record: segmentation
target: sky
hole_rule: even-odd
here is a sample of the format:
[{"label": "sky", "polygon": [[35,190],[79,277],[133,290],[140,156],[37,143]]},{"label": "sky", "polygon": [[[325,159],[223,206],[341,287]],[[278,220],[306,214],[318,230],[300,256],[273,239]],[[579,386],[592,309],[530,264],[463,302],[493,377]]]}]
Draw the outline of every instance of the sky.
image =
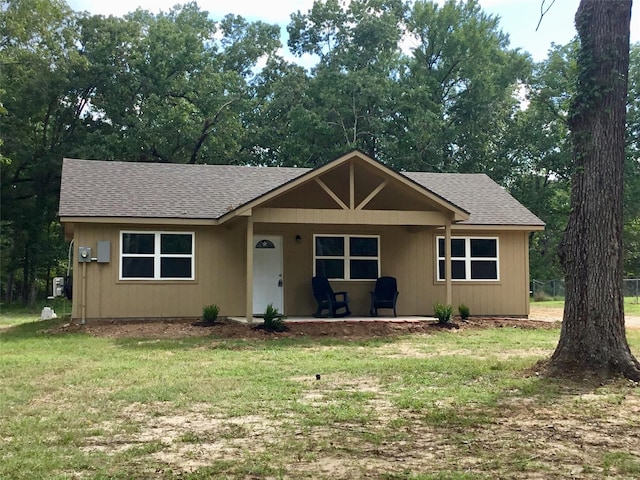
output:
[{"label": "sky", "polygon": [[[543,60],[552,44],[567,44],[576,34],[573,20],[580,0],[556,0],[536,31],[540,15],[541,4],[550,5],[554,0],[478,0],[486,12],[500,17],[502,30],[509,34],[512,48],[519,48],[530,53],[536,62]],[[283,33],[286,36],[286,27],[290,19],[290,14],[299,10],[305,14],[311,7],[314,0],[281,0],[277,1],[259,0],[235,0],[226,2],[218,0],[196,0],[201,9],[209,12],[212,18],[218,19],[229,13],[240,15],[251,21],[260,20],[281,25]],[[77,11],[86,11],[96,14],[121,16],[139,7],[154,12],[167,11],[177,3],[187,3],[189,0],[66,0],[71,8]],[[634,6],[632,11],[631,30],[631,42],[640,42],[640,7]]]}]

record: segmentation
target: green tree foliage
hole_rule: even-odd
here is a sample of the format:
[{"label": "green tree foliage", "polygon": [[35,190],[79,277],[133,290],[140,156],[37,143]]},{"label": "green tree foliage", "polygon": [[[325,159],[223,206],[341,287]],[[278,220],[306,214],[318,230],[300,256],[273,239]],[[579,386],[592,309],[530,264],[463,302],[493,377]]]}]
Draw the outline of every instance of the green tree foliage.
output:
[{"label": "green tree foliage", "polygon": [[293,53],[299,55],[306,53],[318,55],[319,61],[313,72],[308,84],[306,115],[310,120],[319,153],[309,159],[308,164],[326,161],[349,149],[358,148],[373,156],[384,158],[384,138],[387,133],[387,125],[395,114],[396,80],[400,57],[399,44],[402,38],[402,28],[406,7],[400,0],[355,0],[347,5],[331,0],[327,2],[316,1],[308,13],[295,12],[287,29],[290,36],[288,44]]},{"label": "green tree foliage", "polygon": [[253,77],[253,69],[260,58],[273,55],[280,46],[279,28],[258,22],[249,24],[243,18],[229,15],[219,22],[212,21],[194,2],[157,15],[139,10],[123,18],[88,17],[81,22],[83,53],[101,71],[96,74],[103,79],[92,102],[92,111],[97,123],[94,145],[101,158],[116,158],[124,160],[195,163],[224,163],[240,154],[244,136],[242,113],[253,109],[253,99],[247,82]]},{"label": "green tree foliage", "polygon": [[399,169],[442,171],[493,171],[496,167],[496,152],[518,103],[514,95],[515,87],[529,73],[530,63],[525,55],[508,49],[508,39],[499,29],[498,19],[485,14],[475,0],[466,3],[450,0],[441,5],[428,1],[409,3],[387,0],[357,0],[346,5],[337,1],[315,2],[308,13],[295,12],[288,27],[290,49],[296,55],[313,54],[320,59],[310,76],[304,109],[315,139],[325,157],[310,162],[326,160],[351,148],[358,148]]},{"label": "green tree foliage", "polygon": [[567,119],[571,94],[575,90],[576,70],[575,60],[577,43],[573,42],[565,46],[553,46],[546,60],[536,65],[527,85],[526,104],[514,117],[508,130],[504,153],[500,155],[506,161],[504,165],[507,169],[499,175],[512,194],[547,223],[545,230],[532,236],[530,250],[530,270],[532,278],[544,280],[562,278],[563,274],[559,262],[557,248],[565,228],[569,212],[571,149]]},{"label": "green tree foliage", "polygon": [[48,281],[61,260],[66,258],[66,251],[56,219],[62,156],[121,160],[224,163],[240,155],[244,136],[242,113],[252,109],[254,100],[248,85],[258,60],[271,55],[280,47],[279,28],[258,22],[250,24],[238,16],[228,16],[216,23],[193,3],[156,15],[140,10],[121,18],[75,14],[60,0],[13,0],[3,3],[0,17],[3,109],[2,142],[2,283],[4,298],[34,301],[36,290],[44,287],[37,279]]},{"label": "green tree foliage", "polygon": [[65,257],[56,220],[61,158],[78,139],[78,130],[82,122],[82,114],[90,99],[91,91],[86,89],[87,62],[74,47],[79,37],[76,18],[66,4],[57,0],[15,0],[3,3],[0,12],[0,62],[2,66],[2,101],[4,113],[2,119],[3,158],[1,187],[2,217],[2,282],[5,298],[21,298],[25,302],[35,300],[37,279],[47,279],[59,258]]},{"label": "green tree foliage", "polygon": [[275,57],[268,62],[254,83],[254,92],[256,103],[254,110],[244,113],[245,127],[248,133],[246,137],[247,144],[244,150],[250,152],[250,163],[261,165],[278,166],[309,166],[320,160],[322,152],[319,144],[328,141],[321,136],[322,128],[322,119],[313,112],[314,101],[311,92],[309,78],[304,68]]},{"label": "green tree foliage", "polygon": [[637,199],[640,199],[640,44],[631,45],[630,52],[629,85],[627,116],[627,153],[625,167],[624,216],[624,227],[623,236],[625,249],[624,251],[625,273],[628,277],[640,278],[640,203]]},{"label": "green tree foliage", "polygon": [[517,88],[526,78],[531,67],[527,55],[508,49],[508,39],[499,28],[499,19],[483,12],[477,1],[461,2],[450,0],[439,6],[433,2],[416,1],[407,18],[407,29],[412,47],[407,63],[401,74],[400,125],[396,135],[397,143],[390,154],[401,167],[418,170],[474,172],[485,172],[492,175],[500,166],[497,154],[501,147],[504,135],[518,106]]}]

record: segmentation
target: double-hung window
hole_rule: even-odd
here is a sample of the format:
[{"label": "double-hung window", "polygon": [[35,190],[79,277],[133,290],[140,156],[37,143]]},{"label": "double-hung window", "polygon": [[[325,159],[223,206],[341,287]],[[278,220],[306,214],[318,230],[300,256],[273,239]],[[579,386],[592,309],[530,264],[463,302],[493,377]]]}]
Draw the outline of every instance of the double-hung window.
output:
[{"label": "double-hung window", "polygon": [[120,235],[120,280],[194,280],[194,254],[195,236],[193,232],[144,232],[122,231]]},{"label": "double-hung window", "polygon": [[341,280],[362,280],[377,279],[380,269],[379,236],[349,235],[314,235],[314,275],[322,275],[330,279]]},{"label": "double-hung window", "polygon": [[[452,280],[471,281],[499,281],[499,251],[498,238],[492,237],[451,237],[451,266]],[[445,280],[445,237],[437,237],[437,260],[438,270],[437,277],[440,281]]]}]

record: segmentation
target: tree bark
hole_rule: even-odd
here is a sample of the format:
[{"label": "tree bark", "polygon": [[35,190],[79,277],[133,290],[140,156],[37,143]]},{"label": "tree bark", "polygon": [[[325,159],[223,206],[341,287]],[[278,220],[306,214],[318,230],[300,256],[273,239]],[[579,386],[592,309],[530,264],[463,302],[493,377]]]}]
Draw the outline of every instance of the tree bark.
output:
[{"label": "tree bark", "polygon": [[4,301],[9,304],[13,303],[14,299],[14,282],[15,274],[13,270],[10,270],[7,276],[5,296]]},{"label": "tree bark", "polygon": [[625,333],[624,318],[622,233],[623,225],[623,173],[624,163],[627,81],[628,73],[631,0],[581,0],[575,19],[580,40],[578,86],[570,113],[569,121],[573,143],[574,167],[571,196],[572,209],[560,249],[560,259],[566,275],[566,299],[560,341],[549,363],[549,372],[561,375],[568,373],[594,373],[608,377],[622,375],[640,382],[640,365],[630,352]]}]

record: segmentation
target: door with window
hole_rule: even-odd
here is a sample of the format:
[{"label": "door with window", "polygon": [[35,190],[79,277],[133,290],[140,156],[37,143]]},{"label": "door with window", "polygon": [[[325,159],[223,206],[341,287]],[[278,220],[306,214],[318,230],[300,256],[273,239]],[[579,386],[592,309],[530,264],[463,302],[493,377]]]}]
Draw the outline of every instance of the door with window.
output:
[{"label": "door with window", "polygon": [[283,290],[283,241],[282,236],[275,236],[271,235],[265,236],[254,235],[253,268],[253,315],[263,315],[266,308],[271,303],[280,313],[284,313]]}]

